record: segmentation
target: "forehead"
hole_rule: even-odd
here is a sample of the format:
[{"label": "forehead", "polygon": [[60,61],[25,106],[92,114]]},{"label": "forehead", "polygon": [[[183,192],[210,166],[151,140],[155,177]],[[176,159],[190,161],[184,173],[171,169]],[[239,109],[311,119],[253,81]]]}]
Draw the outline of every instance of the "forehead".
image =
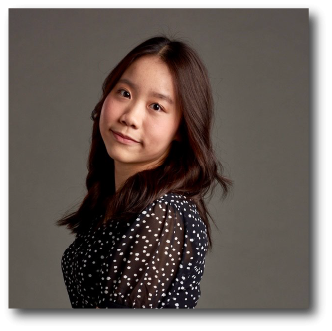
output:
[{"label": "forehead", "polygon": [[172,73],[168,67],[158,56],[150,55],[141,57],[136,60],[126,69],[121,78],[127,79],[131,81],[140,89],[162,89],[158,92],[167,92],[175,96],[175,87]]}]

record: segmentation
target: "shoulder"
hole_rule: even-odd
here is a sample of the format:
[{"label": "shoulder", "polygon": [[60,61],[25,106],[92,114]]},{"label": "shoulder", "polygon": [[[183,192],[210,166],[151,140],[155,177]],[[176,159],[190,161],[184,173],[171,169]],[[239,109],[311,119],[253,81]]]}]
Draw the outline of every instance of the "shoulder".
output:
[{"label": "shoulder", "polygon": [[176,222],[176,225],[182,225],[185,227],[186,231],[192,234],[202,233],[206,234],[206,226],[202,219],[197,207],[196,203],[191,199],[183,195],[178,194],[174,193],[168,193],[155,200],[144,209],[138,216],[137,221],[141,221],[143,219],[148,219],[152,222],[158,220],[159,224],[164,222],[165,220],[170,221]]},{"label": "shoulder", "polygon": [[192,217],[194,213],[198,212],[195,203],[190,199],[183,195],[172,193],[168,193],[156,199],[145,208],[139,215],[145,216],[148,212],[161,210],[165,212],[168,211],[172,211],[177,212],[184,217]]},{"label": "shoulder", "polygon": [[185,215],[184,216],[191,218],[193,213],[198,215],[198,209],[194,201],[184,195],[177,194],[173,193],[167,193],[155,201],[169,205],[175,208],[180,212],[181,212]]}]

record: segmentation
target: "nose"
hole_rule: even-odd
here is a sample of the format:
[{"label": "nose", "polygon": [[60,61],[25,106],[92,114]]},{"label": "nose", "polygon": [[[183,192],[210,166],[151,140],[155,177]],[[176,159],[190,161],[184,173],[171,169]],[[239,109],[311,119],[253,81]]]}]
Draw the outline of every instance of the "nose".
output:
[{"label": "nose", "polygon": [[141,122],[144,111],[143,105],[141,105],[137,102],[133,102],[128,105],[123,113],[120,118],[120,122],[125,125],[130,126],[135,129],[139,128]]}]

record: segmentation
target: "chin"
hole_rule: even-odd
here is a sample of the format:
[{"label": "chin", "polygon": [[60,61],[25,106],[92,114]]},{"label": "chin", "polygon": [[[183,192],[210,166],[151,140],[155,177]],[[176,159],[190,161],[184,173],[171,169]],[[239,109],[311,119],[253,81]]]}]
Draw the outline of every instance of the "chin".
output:
[{"label": "chin", "polygon": [[115,161],[122,163],[134,163],[135,161],[132,156],[132,153],[131,155],[128,153],[124,153],[122,150],[121,152],[117,151],[112,148],[108,148],[107,151],[108,155]]}]

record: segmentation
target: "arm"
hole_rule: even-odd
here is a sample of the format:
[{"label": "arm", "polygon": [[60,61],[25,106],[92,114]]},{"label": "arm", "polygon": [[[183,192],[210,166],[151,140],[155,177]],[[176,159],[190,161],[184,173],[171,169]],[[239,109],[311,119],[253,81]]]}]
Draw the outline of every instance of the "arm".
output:
[{"label": "arm", "polygon": [[97,306],[101,308],[157,308],[162,306],[162,302],[172,285],[181,266],[181,262],[185,247],[185,227],[183,217],[177,208],[165,201],[154,203],[145,209],[128,228],[119,241],[116,249],[111,253],[105,266],[101,272],[101,280],[100,293]]}]

